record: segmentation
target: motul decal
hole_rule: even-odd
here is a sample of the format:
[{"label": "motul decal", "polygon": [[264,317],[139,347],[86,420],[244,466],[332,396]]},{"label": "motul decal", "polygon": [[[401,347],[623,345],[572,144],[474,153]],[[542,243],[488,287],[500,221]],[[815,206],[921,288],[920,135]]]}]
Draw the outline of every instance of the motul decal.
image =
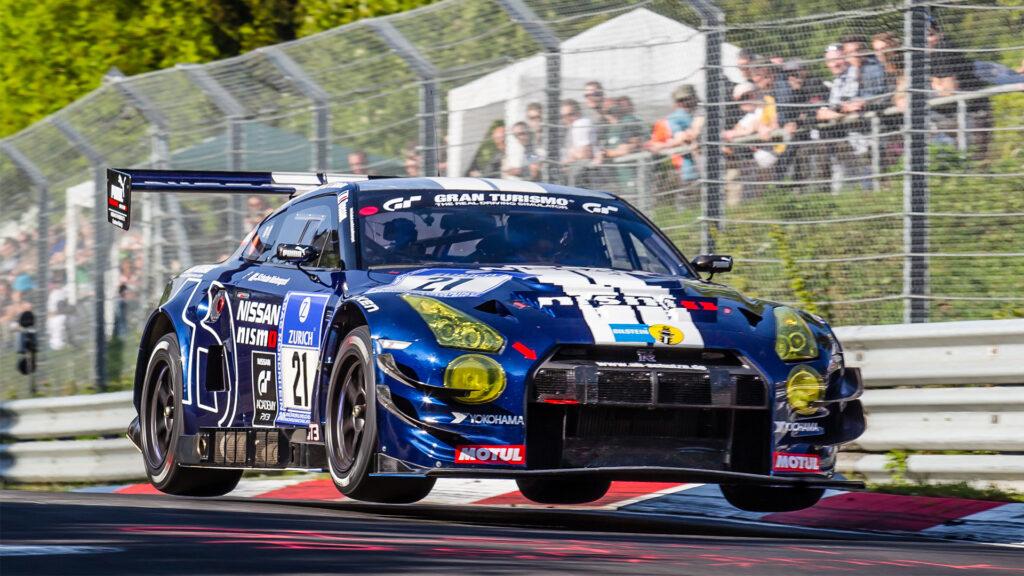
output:
[{"label": "motul decal", "polygon": [[525,445],[473,445],[471,446],[457,446],[455,464],[504,464],[521,465],[525,464]]},{"label": "motul decal", "polygon": [[773,471],[778,472],[820,472],[820,460],[817,455],[809,454],[795,454],[775,452],[773,456]]}]

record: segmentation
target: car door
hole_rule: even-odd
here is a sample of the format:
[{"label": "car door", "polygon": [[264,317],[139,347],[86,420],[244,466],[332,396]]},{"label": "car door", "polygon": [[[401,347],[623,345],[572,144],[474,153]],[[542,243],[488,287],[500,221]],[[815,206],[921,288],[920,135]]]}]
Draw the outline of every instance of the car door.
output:
[{"label": "car door", "polygon": [[[240,371],[248,385],[244,387],[247,398],[239,403],[248,409],[242,415],[241,425],[258,427],[293,426],[306,427],[309,422],[329,312],[334,308],[337,288],[342,283],[341,261],[338,243],[337,203],[335,194],[331,193],[291,202],[280,212],[268,218],[256,231],[234,281],[235,342],[248,368]],[[309,264],[299,265],[277,259],[277,247],[281,244],[304,244],[314,246],[316,256]]]}]

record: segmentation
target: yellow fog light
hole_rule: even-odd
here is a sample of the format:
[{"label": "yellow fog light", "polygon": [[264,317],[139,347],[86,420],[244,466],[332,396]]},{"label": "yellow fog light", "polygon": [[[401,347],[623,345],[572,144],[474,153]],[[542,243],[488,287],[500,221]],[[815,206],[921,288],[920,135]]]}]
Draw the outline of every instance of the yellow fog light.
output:
[{"label": "yellow fog light", "polygon": [[478,404],[488,402],[498,398],[505,388],[506,382],[504,370],[495,360],[489,357],[477,354],[469,354],[458,357],[447,366],[444,378],[444,387],[467,392],[455,398],[461,402],[471,404]]},{"label": "yellow fog light", "polygon": [[791,371],[787,380],[787,397],[789,405],[798,415],[813,415],[818,409],[812,405],[824,398],[825,390],[824,380],[814,369],[808,366],[797,366]]},{"label": "yellow fog light", "polygon": [[449,347],[496,353],[500,351],[504,344],[504,339],[499,333],[486,324],[448,305],[433,298],[403,293],[402,298],[421,316],[433,333],[439,345]]},{"label": "yellow fog light", "polygon": [[774,313],[776,324],[776,335],[775,350],[780,359],[787,361],[810,360],[818,357],[818,349],[808,325],[795,309],[783,306],[775,308]]}]

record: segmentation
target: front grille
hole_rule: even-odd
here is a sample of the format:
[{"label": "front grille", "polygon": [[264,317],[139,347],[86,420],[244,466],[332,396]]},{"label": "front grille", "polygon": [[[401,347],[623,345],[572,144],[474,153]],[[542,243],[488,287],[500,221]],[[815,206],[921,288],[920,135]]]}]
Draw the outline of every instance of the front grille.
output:
[{"label": "front grille", "polygon": [[646,403],[650,402],[652,391],[652,383],[650,374],[640,371],[615,371],[600,374],[596,397],[598,402],[637,403]]},{"label": "front grille", "polygon": [[672,350],[672,356],[657,348],[658,359],[653,363],[636,362],[636,349],[622,348],[606,351],[613,360],[605,360],[599,347],[588,349],[576,346],[567,350],[559,350],[535,372],[532,382],[533,400],[552,403],[569,402],[592,405],[598,404],[685,407],[765,408],[768,397],[766,383],[754,369],[746,365],[734,354],[727,351]]},{"label": "front grille", "polygon": [[658,404],[675,404],[708,405],[712,404],[710,380],[708,374],[687,372],[660,372],[658,376]]}]

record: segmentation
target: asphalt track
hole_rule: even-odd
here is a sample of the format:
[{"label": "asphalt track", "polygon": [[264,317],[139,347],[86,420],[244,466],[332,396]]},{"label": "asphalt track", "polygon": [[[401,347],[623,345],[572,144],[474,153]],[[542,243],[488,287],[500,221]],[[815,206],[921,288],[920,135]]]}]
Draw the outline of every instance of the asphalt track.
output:
[{"label": "asphalt track", "polygon": [[802,574],[939,575],[1024,574],[1024,552],[1019,548],[922,540],[831,535],[829,539],[774,533],[767,537],[760,529],[716,526],[682,519],[632,518],[594,511],[511,509],[456,506],[378,506],[350,502],[274,501],[224,498],[208,500],[110,494],[0,491],[0,575],[85,574],[317,574],[321,573],[454,574],[541,574],[545,573],[715,575],[748,574],[793,576]]}]

